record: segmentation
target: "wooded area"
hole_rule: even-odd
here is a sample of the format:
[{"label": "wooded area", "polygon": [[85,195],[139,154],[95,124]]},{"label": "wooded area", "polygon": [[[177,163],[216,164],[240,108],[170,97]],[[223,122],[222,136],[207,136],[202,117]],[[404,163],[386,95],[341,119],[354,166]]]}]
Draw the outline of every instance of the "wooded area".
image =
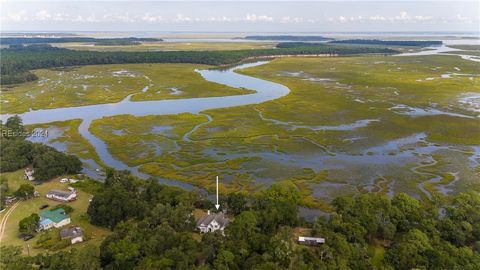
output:
[{"label": "wooded area", "polygon": [[[462,193],[446,203],[424,204],[402,192],[390,198],[385,195],[365,194],[354,197],[339,197],[333,201],[334,210],[329,219],[321,218],[312,224],[298,218],[297,208],[300,196],[298,189],[290,182],[280,182],[261,192],[251,195],[236,194],[223,197],[221,203],[228,213],[236,214],[232,222],[225,228],[225,236],[218,232],[205,234],[197,238],[193,232],[195,224],[192,212],[195,207],[212,208],[201,194],[158,184],[156,180],[141,181],[131,176],[128,172],[108,171],[106,181],[96,193],[87,211],[93,224],[109,227],[114,232],[104,240],[100,248],[91,246],[32,257],[21,256],[18,248],[2,246],[1,264],[8,269],[108,269],[293,269],[480,269],[480,210],[480,195],[476,193]],[[310,229],[312,236],[325,238],[325,243],[315,247],[298,245],[295,240],[295,231],[301,227]],[[383,255],[378,257],[376,250],[380,250]]]},{"label": "wooded area", "polygon": [[259,58],[263,56],[282,55],[300,55],[323,54],[333,54],[344,55],[364,53],[379,53],[388,54],[395,53],[396,51],[384,48],[352,47],[318,44],[314,46],[298,46],[290,48],[264,49],[239,50],[227,51],[188,51],[140,52],[110,52],[88,51],[76,51],[65,49],[52,47],[45,44],[41,45],[36,44],[27,46],[16,46],[1,50],[2,58],[1,66],[2,85],[15,84],[27,81],[36,80],[36,76],[28,71],[43,68],[48,68],[69,66],[128,63],[189,63],[215,65],[224,65],[237,63],[248,58]]},{"label": "wooded area", "polygon": [[22,124],[21,118],[17,116],[13,116],[8,119],[5,124],[0,123],[1,140],[0,157],[0,172],[6,172],[13,171],[32,165],[34,169],[34,176],[36,181],[41,181],[48,180],[56,176],[67,174],[79,173],[82,168],[82,163],[76,156],[70,155],[60,152],[53,148],[40,143],[32,143],[26,139],[29,133]]}]

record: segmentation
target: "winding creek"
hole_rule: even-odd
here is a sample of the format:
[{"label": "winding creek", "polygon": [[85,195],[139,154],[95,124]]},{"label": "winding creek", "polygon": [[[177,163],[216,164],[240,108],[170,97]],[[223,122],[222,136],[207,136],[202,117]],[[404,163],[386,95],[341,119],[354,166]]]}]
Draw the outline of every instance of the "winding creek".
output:
[{"label": "winding creek", "polygon": [[[255,93],[243,95],[216,97],[184,99],[163,100],[134,102],[130,100],[132,95],[117,103],[103,104],[30,111],[19,115],[25,125],[65,121],[75,119],[82,119],[78,132],[93,145],[104,164],[110,167],[120,170],[130,170],[135,176],[146,179],[150,176],[139,171],[137,167],[132,167],[113,157],[108,150],[107,144],[95,136],[88,130],[93,120],[123,114],[130,114],[135,116],[160,115],[187,113],[200,114],[200,112],[206,110],[261,103],[279,98],[288,94],[291,90],[284,85],[236,73],[235,70],[258,66],[268,63],[268,61],[260,61],[252,63],[242,64],[226,70],[196,70],[205,80],[237,88],[244,88],[257,91]],[[188,189],[199,188],[187,183],[159,178],[159,182]],[[201,126],[197,126],[190,132],[183,137],[189,141],[189,135]],[[0,117],[4,121],[12,115],[5,114]],[[210,122],[210,116],[205,115]]]},{"label": "winding creek", "polygon": [[[135,175],[142,178],[146,178],[150,176],[139,171],[137,167],[131,167],[121,161],[116,159],[111,155],[105,142],[93,135],[89,130],[92,121],[100,118],[124,114],[130,114],[134,116],[159,115],[190,113],[206,116],[207,121],[195,127],[182,138],[186,141],[190,141],[190,135],[202,126],[212,121],[211,116],[200,113],[206,110],[261,103],[282,97],[291,92],[289,88],[280,84],[236,73],[235,70],[253,67],[268,63],[268,61],[260,61],[252,63],[242,64],[226,70],[196,70],[205,80],[237,88],[244,88],[256,91],[255,93],[243,95],[216,97],[146,101],[134,102],[130,100],[132,95],[117,103],[51,109],[30,111],[19,115],[26,125],[64,121],[75,119],[82,119],[78,132],[93,145],[104,164],[119,170],[130,170]],[[266,118],[259,112],[260,116],[266,121],[289,126],[293,129],[302,128],[311,128],[317,130],[331,129],[336,130],[342,130],[366,126],[373,121],[379,121],[375,119],[360,120],[352,124],[337,126],[319,126],[313,127],[297,125]],[[449,51],[456,50],[443,46],[432,50],[402,54],[398,56],[428,55],[439,54]],[[159,178],[159,182],[188,189],[199,189],[198,187],[182,182]],[[460,54],[459,56],[466,60],[478,61],[478,58],[465,58]],[[12,115],[5,114],[0,116],[3,121]],[[432,182],[439,181],[438,175],[433,175]],[[415,173],[426,174],[416,170],[421,166],[413,168]],[[419,188],[424,192],[428,193],[422,184]],[[146,91],[150,86],[146,86],[142,91]],[[352,158],[346,155],[346,159]]]}]

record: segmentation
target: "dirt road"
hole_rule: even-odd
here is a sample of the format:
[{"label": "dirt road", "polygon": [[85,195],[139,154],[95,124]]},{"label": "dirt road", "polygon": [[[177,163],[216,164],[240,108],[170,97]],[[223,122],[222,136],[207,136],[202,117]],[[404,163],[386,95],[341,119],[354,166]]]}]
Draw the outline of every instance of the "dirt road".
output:
[{"label": "dirt road", "polygon": [[1,220],[0,223],[0,242],[1,244],[6,227],[7,222],[10,215],[14,212],[15,208],[19,205],[21,201],[17,201],[17,202],[7,209],[5,214]]}]

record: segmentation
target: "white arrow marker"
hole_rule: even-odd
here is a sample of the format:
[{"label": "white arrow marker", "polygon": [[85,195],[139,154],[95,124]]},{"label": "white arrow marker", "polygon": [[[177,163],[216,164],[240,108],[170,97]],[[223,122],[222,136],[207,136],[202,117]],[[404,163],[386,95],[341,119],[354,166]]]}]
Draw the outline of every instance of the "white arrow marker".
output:
[{"label": "white arrow marker", "polygon": [[219,186],[218,188],[219,183],[219,179],[217,175],[216,177],[216,202],[215,206],[217,210],[218,210],[220,206],[219,203],[219,196],[218,192]]}]

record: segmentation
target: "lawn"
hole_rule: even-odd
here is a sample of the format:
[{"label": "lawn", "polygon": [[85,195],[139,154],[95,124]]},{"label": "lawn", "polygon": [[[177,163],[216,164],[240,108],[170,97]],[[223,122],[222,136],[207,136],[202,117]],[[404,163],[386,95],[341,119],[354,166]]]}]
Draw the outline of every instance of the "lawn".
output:
[{"label": "lawn", "polygon": [[[18,237],[18,222],[31,214],[40,212],[39,207],[44,204],[50,205],[47,209],[51,209],[60,202],[53,201],[45,198],[45,194],[52,189],[57,189],[66,190],[68,184],[59,182],[60,178],[56,178],[35,187],[35,190],[40,193],[40,197],[34,198],[26,201],[22,201],[10,216],[6,224],[6,229],[1,245],[13,245],[22,247],[25,254],[27,253],[27,243],[30,247],[30,254],[33,255],[45,252],[47,250],[35,248],[36,242],[39,238],[39,234],[26,242]],[[82,243],[67,247],[68,248],[81,246],[87,244],[93,244],[99,246],[102,241],[110,232],[108,229],[101,228],[90,224],[86,213],[91,195],[77,189],[77,201],[67,203],[75,209],[70,215],[72,221],[68,226],[78,225],[82,227],[87,235],[91,236],[91,239]],[[2,173],[8,179],[9,191],[15,191],[22,184],[28,182],[23,177],[23,170],[9,173]],[[0,219],[2,218],[6,211],[0,213]],[[53,229],[55,234],[61,229]]]}]

